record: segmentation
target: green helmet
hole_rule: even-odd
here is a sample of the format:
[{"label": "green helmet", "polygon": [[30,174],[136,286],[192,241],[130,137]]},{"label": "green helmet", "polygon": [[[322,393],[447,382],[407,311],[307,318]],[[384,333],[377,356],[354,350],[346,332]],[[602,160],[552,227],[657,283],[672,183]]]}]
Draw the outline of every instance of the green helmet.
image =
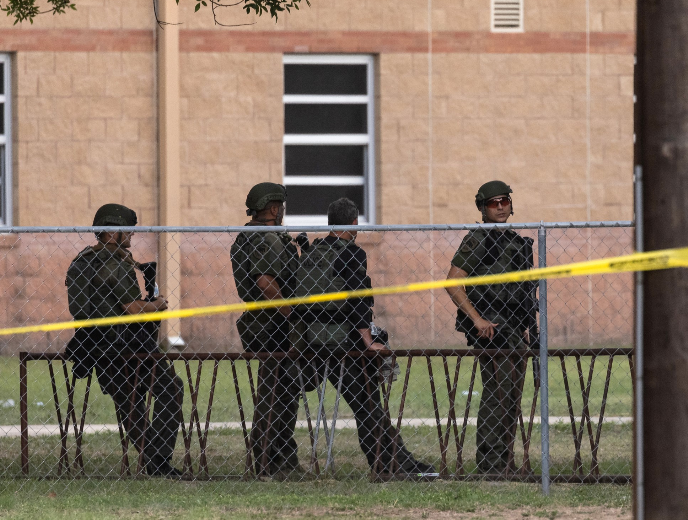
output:
[{"label": "green helmet", "polygon": [[137,222],[136,212],[120,204],[110,204],[105,204],[98,209],[94,217],[93,226],[135,226]]},{"label": "green helmet", "polygon": [[493,197],[501,195],[508,195],[514,193],[508,184],[498,180],[490,181],[482,185],[479,189],[475,197],[475,202],[478,209],[482,211],[484,202]]},{"label": "green helmet", "polygon": [[269,182],[263,182],[252,187],[248,194],[246,199],[247,215],[251,216],[265,208],[269,202],[276,201],[285,202],[287,198],[286,189],[283,185]]}]

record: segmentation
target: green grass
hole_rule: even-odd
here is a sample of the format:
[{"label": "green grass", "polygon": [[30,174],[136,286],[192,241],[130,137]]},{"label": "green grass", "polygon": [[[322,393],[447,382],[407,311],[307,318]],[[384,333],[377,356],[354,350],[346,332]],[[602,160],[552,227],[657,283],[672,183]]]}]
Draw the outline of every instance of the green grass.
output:
[{"label": "green grass", "polygon": [[[30,424],[56,424],[50,379],[46,362],[28,362],[28,415]],[[418,358],[413,361],[404,414],[406,418],[430,418],[435,416],[426,361]],[[632,385],[628,361],[619,355],[614,361],[605,411],[606,416],[632,416]],[[13,357],[0,357],[0,401],[15,400],[15,407],[0,407],[0,425],[19,424],[19,373],[18,360]],[[237,401],[229,362],[220,362],[211,421],[239,421]],[[550,416],[568,416],[568,406],[559,359],[552,359],[549,368],[549,396]],[[96,424],[115,422],[114,407],[109,397],[102,395],[97,384],[93,385],[89,401],[88,422]],[[608,357],[599,357],[595,364],[589,404],[591,414],[598,415],[602,401]],[[456,400],[457,415],[462,417],[465,409],[473,359],[465,358],[462,362]],[[566,365],[574,414],[580,418],[583,403],[575,360],[567,358]],[[440,414],[445,416],[448,409],[448,398],[441,359],[434,359],[432,363]],[[205,419],[213,366],[211,361],[203,363],[199,404],[200,416]],[[243,404],[249,416],[252,410],[246,366],[244,362],[236,362]],[[398,381],[394,383],[390,400],[393,417],[398,412],[407,360],[401,359],[400,363],[402,371]],[[532,370],[528,367],[524,391],[523,408],[529,412],[533,394]],[[185,383],[185,417],[189,414],[191,402],[184,363],[178,361],[174,367]],[[64,411],[66,407],[66,393],[61,364],[56,362],[58,393]],[[469,417],[476,417],[480,395],[473,394]],[[78,382],[76,405],[80,411],[85,382]],[[584,379],[587,381],[590,360],[584,358],[582,365]],[[479,394],[482,388],[478,369],[473,391]],[[351,416],[351,411],[342,400],[340,411],[344,416]],[[192,381],[196,379],[197,362],[190,362]],[[313,407],[317,401],[316,393],[311,391],[307,396]],[[454,359],[449,362],[450,378],[454,373]],[[328,403],[332,406],[334,394],[330,389]],[[253,373],[256,378],[257,365],[253,364]],[[537,416],[541,400],[538,396]]]},{"label": "green grass", "polygon": [[[604,424],[598,457],[602,474],[630,474],[632,465],[632,425]],[[240,430],[220,430],[209,433],[208,455],[211,472],[216,475],[240,475],[243,471],[244,443]],[[55,411],[46,362],[30,362],[28,372],[29,424],[56,424]],[[119,468],[120,448],[116,432],[85,436],[84,446],[87,475],[110,475]],[[335,447],[338,479],[353,482],[367,479],[367,466],[357,443],[355,430],[338,429]],[[404,418],[434,418],[434,410],[425,359],[414,359],[404,414]],[[619,356],[614,362],[605,412],[607,416],[632,416],[632,390],[628,360]],[[229,361],[220,364],[211,421],[239,421],[239,415]],[[550,433],[552,474],[571,474],[573,466],[574,446],[569,419],[565,423],[551,426]],[[11,398],[17,403],[14,408],[0,408],[0,424],[19,424],[18,360],[4,356],[0,361],[0,401]],[[55,437],[31,438],[31,476],[56,475],[60,441]],[[440,465],[436,427],[404,428],[402,433],[407,445],[419,458]],[[568,408],[559,359],[550,360],[550,415],[568,417]],[[91,392],[87,424],[115,423],[114,405],[109,397],[102,394],[95,382]],[[0,464],[6,477],[20,475],[18,456],[20,447],[18,438],[0,438]],[[590,394],[590,411],[594,420],[599,413],[605,381],[608,357],[597,359]],[[456,411],[460,428],[466,403],[473,359],[468,357],[462,361],[456,401]],[[443,364],[436,358],[432,364],[442,424],[446,425],[448,402]],[[577,429],[580,425],[582,401],[575,360],[569,359],[566,364]],[[203,366],[199,404],[201,422],[205,421],[213,364],[207,361]],[[251,419],[252,407],[245,363],[237,364],[243,403],[247,420]],[[463,455],[466,471],[473,471],[475,456],[475,427],[468,426]],[[402,374],[393,387],[390,403],[392,418],[397,415],[407,360],[401,360]],[[540,433],[539,425],[534,425],[530,451],[534,472],[539,473]],[[532,370],[528,369],[522,405],[527,420],[533,397]],[[475,381],[469,417],[476,417],[481,389],[479,372]],[[308,432],[300,429],[296,437],[301,447],[300,460],[308,462]],[[56,364],[62,413],[66,412],[66,394],[61,364]],[[583,464],[587,471],[591,464],[590,445],[587,429],[582,438]],[[456,458],[455,442],[451,437],[448,452],[449,470],[453,471]],[[340,406],[340,421],[353,421],[352,413],[342,399]],[[186,383],[184,414],[188,428],[191,401]],[[192,456],[196,469],[199,455],[197,438],[194,433]],[[84,381],[78,383],[76,407],[80,413]],[[313,414],[317,403],[317,394],[312,391],[307,397]],[[185,363],[177,362],[176,370],[187,384]],[[328,417],[333,407],[334,392],[328,388]],[[177,443],[176,462],[180,461],[183,451],[182,438]],[[582,362],[584,378],[588,377],[589,359]],[[198,364],[194,362],[189,365],[194,382]],[[522,459],[522,450],[517,443],[517,461]],[[453,379],[454,360],[450,360],[449,371]],[[132,467],[136,459],[135,451],[130,449]],[[324,437],[319,460],[324,461]],[[74,452],[70,439],[70,458]],[[538,396],[537,418],[541,400]],[[300,416],[305,418],[302,406]],[[593,423],[593,436],[597,430]]]},{"label": "green grass", "polygon": [[434,482],[430,483],[402,483],[372,484],[367,482],[345,483],[329,480],[303,483],[247,482],[173,482],[147,479],[140,481],[117,482],[89,481],[59,482],[53,481],[31,482],[22,481],[0,482],[6,486],[0,496],[0,517],[22,518],[85,518],[116,519],[125,517],[148,518],[237,518],[241,519],[286,518],[312,518],[320,516],[344,516],[348,518],[432,518],[441,513],[464,513],[485,512],[485,518],[501,518],[500,512],[511,517],[560,518],[559,511],[584,506],[595,506],[629,511],[631,504],[631,487],[609,485],[587,486],[562,485],[553,486],[549,497],[544,497],[536,484]]}]

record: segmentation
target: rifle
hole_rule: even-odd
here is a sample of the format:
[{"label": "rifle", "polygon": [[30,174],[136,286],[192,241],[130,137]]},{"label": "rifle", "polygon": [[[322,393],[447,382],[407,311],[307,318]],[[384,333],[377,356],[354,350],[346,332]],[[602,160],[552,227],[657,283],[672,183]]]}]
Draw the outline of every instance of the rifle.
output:
[{"label": "rifle", "polygon": [[[137,347],[136,350],[147,352],[156,352],[158,348],[158,340],[161,321],[152,321],[150,322],[134,323],[128,325],[129,333],[128,338],[133,346]],[[157,298],[157,285],[156,281],[157,271],[157,262],[146,262],[137,265],[144,277],[144,284],[147,294],[144,301],[155,301]]]},{"label": "rifle", "polygon": [[[526,295],[523,305],[526,313],[526,321],[529,339],[529,349],[539,351],[540,347],[539,334],[537,322],[538,303],[537,292],[537,285],[534,281],[522,282]],[[524,237],[525,243],[524,247],[525,255],[524,264],[527,269],[531,269],[534,267],[533,258],[533,239],[528,237]],[[540,368],[539,363],[539,357],[533,356],[533,380],[535,384],[539,383]]]}]

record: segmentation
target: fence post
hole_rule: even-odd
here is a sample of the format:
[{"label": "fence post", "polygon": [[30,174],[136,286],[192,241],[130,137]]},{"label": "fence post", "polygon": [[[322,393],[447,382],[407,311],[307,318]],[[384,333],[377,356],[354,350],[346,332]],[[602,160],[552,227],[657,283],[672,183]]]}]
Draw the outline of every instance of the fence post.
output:
[{"label": "fence post", "polygon": [[[644,420],[643,399],[643,340],[644,330],[643,326],[644,282],[644,273],[638,271],[635,275],[635,305],[635,351],[634,355],[635,375],[634,418],[635,440],[634,463],[633,481],[635,485],[635,519],[643,520],[645,511],[644,498],[643,424]],[[635,244],[636,252],[644,252],[643,231],[643,208],[642,204],[643,192],[642,166],[637,165],[635,169],[634,179],[635,183]]]},{"label": "fence post", "polygon": [[[545,496],[549,495],[550,480],[549,455],[549,417],[548,394],[548,339],[547,316],[547,280],[539,280],[540,361],[541,425],[541,459],[542,491]],[[542,268],[547,266],[546,257],[547,252],[546,241],[546,229],[542,220],[538,229],[538,267]]]}]

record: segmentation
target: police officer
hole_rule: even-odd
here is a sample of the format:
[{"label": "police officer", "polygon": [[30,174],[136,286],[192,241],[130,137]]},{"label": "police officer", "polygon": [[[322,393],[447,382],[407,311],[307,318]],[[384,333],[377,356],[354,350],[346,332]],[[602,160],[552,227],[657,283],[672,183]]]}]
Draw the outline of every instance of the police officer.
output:
[{"label": "police officer", "polygon": [[[458,310],[456,328],[466,335],[468,345],[486,349],[514,350],[528,348],[528,296],[525,284],[510,283],[467,287],[450,287],[446,289]],[[477,466],[482,473],[504,473],[509,459],[509,446],[515,438],[517,417],[524,376],[521,357],[515,356],[479,356],[483,389],[478,415],[477,432]],[[479,228],[467,234],[452,260],[448,278],[460,278],[510,272],[529,268],[532,264],[532,240],[521,236],[511,230]],[[483,222],[489,224],[506,223],[513,211],[510,186],[501,181],[491,181],[482,185],[475,197],[476,206],[482,213]]]},{"label": "police officer", "polygon": [[[371,330],[373,298],[369,297],[299,307],[298,312],[301,323],[305,325],[302,349],[314,356],[321,381],[328,364],[328,379],[334,387],[338,386],[340,375],[340,361],[344,358],[344,370],[342,384],[342,395],[354,413],[357,426],[359,443],[372,469],[377,459],[376,451],[378,438],[381,446],[379,472],[392,471],[393,440],[396,432],[383,410],[373,361],[365,358],[344,357],[350,350],[380,351],[387,348],[384,344],[376,342]],[[298,273],[297,296],[302,296],[338,291],[371,288],[371,281],[367,274],[367,256],[365,251],[354,243],[357,235],[355,231],[333,231],[325,238],[317,239],[301,257]],[[331,203],[328,208],[328,225],[358,225],[358,209],[355,203],[345,197]],[[402,473],[434,473],[434,467],[417,461],[405,447],[402,439],[398,435],[397,460]]]},{"label": "police officer", "polygon": [[[180,424],[180,410],[183,398],[183,382],[174,374],[167,360],[151,360],[125,359],[119,356],[144,352],[159,353],[155,331],[151,327],[133,324],[115,326],[78,329],[67,347],[67,356],[75,362],[73,369],[76,377],[86,377],[94,368],[102,391],[112,397],[131,443],[140,451],[144,436],[143,450],[147,473],[152,476],[180,477],[181,473],[170,464]],[[143,299],[135,271],[142,266],[133,259],[130,251],[132,232],[106,232],[96,233],[98,244],[86,248],[72,261],[66,279],[70,313],[77,319],[110,317],[167,310],[167,301],[161,295],[155,299]],[[97,209],[92,226],[134,226],[137,222],[136,212],[118,204],[107,204]],[[152,422],[146,430],[145,397],[153,379],[152,392],[155,400]]]},{"label": "police officer", "polygon": [[[281,226],[285,209],[286,189],[280,184],[265,182],[255,185],[246,197],[247,215],[252,217],[245,232],[240,233],[230,249],[235,283],[240,297],[246,302],[293,297],[296,269],[298,264],[298,251],[290,234],[278,232],[250,232],[252,226]],[[280,478],[295,472],[303,472],[298,462],[296,442],[293,437],[298,408],[299,391],[297,367],[292,360],[270,358],[260,363],[256,407],[251,435],[257,475]],[[292,309],[288,306],[243,313],[236,323],[244,349],[249,352],[262,353],[284,353],[290,350],[289,338],[290,326],[288,319]]]}]

